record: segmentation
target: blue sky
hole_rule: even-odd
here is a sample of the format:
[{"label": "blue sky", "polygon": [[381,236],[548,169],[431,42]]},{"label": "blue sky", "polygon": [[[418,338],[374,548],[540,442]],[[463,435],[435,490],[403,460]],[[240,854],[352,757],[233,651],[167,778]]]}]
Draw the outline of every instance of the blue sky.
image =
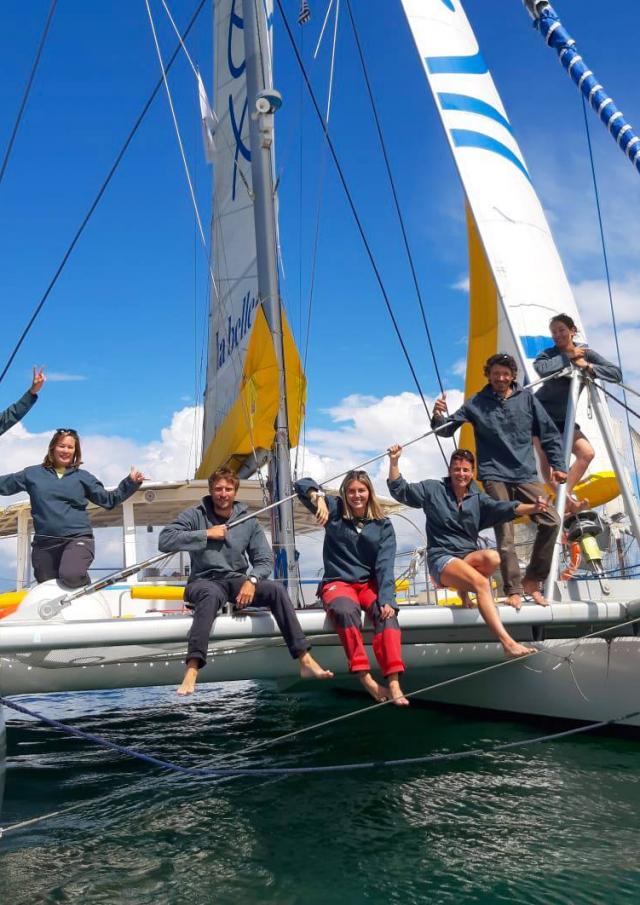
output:
[{"label": "blue sky", "polygon": [[[119,435],[140,444],[156,441],[175,413],[196,400],[200,353],[206,322],[206,261],[196,239],[194,222],[165,96],[160,93],[34,328],[0,389],[0,403],[9,404],[27,385],[31,364],[45,364],[52,373],[80,378],[51,381],[26,426],[35,433],[71,423],[84,434]],[[1,358],[4,363],[159,73],[143,2],[86,3],[60,0],[28,108],[0,192],[0,293],[4,301]],[[442,370],[449,387],[461,387],[457,366],[464,355],[468,299],[459,287],[467,272],[462,192],[398,1],[353,0]],[[593,324],[596,349],[611,341],[580,97],[555,58],[532,28],[519,0],[468,0],[465,6],[506,107],[545,208],[587,324]],[[309,428],[330,429],[343,398],[395,396],[414,389],[331,164],[327,161],[309,361]],[[437,390],[346,15],[343,10],[337,57],[331,131],[425,390],[432,396]],[[282,292],[297,336],[306,317],[317,198],[322,169],[320,133],[306,98],[301,106],[300,80],[276,14],[276,83],[286,101],[278,117],[281,234],[286,274]],[[640,180],[593,117],[592,132],[614,283],[620,303],[628,379],[640,374],[631,354],[638,337],[635,288],[640,288],[640,244],[635,226]],[[640,129],[640,100],[634,39],[640,35],[640,11],[634,2],[564,1],[555,6],[589,64],[630,120]],[[4,150],[48,7],[48,0],[4,0],[1,15],[0,149]],[[203,159],[194,80],[185,60],[179,58],[170,79],[204,218],[208,222],[211,173]],[[205,8],[187,44],[211,87],[210,10]],[[315,0],[312,23],[299,33],[308,62],[328,2]],[[327,40],[311,72],[320,97],[326,95],[329,44]],[[152,4],[166,55],[175,42],[159,2]],[[196,2],[169,4],[180,25],[186,22]],[[295,21],[298,0],[286,0],[290,20]]]}]

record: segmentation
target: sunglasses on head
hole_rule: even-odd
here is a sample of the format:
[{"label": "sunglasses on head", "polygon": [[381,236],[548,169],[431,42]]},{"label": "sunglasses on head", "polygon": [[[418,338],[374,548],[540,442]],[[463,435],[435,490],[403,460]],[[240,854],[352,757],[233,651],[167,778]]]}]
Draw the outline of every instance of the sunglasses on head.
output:
[{"label": "sunglasses on head", "polygon": [[57,428],[56,431],[57,434],[66,434],[71,435],[78,438],[78,434],[76,430],[71,428]]}]

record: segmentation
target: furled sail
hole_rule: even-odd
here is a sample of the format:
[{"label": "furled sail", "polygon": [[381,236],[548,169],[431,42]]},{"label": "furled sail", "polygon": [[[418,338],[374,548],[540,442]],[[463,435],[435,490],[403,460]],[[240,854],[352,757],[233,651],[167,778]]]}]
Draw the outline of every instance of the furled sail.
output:
[{"label": "furled sail", "polygon": [[[214,16],[214,92],[215,126],[214,201],[212,223],[212,256],[215,284],[211,292],[207,378],[204,405],[203,454],[198,476],[205,477],[220,465],[229,465],[246,477],[257,468],[272,445],[279,396],[278,377],[273,341],[262,306],[259,301],[249,133],[250,119],[247,96],[242,0],[216,0]],[[304,410],[305,382],[299,357],[290,329],[283,317],[283,325],[290,436],[292,446],[297,443],[300,421]],[[260,0],[265,34],[272,18],[272,0]],[[261,61],[264,66],[271,67],[271,53],[267,49]]]},{"label": "furled sail", "polygon": [[[531,363],[540,350],[551,345],[548,326],[551,316],[564,311],[573,318],[585,336],[573,295],[521,150],[476,39],[459,0],[401,0],[466,194],[470,212],[468,219],[471,272],[470,315],[470,336],[466,391],[471,392],[483,385],[482,361],[496,350],[514,354],[525,381],[537,379]],[[585,427],[596,452],[587,496],[595,506],[618,494],[611,484],[612,470],[599,429],[589,417],[584,393],[579,404],[577,420]]]}]

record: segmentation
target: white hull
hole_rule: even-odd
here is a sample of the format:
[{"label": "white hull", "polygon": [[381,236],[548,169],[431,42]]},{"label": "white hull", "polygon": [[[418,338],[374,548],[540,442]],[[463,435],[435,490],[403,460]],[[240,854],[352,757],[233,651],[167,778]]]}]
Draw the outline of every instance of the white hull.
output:
[{"label": "white hull", "polygon": [[[399,615],[403,631],[403,654],[407,669],[403,687],[411,692],[458,677],[470,677],[417,695],[427,701],[587,721],[607,720],[640,710],[637,680],[640,670],[640,639],[630,634],[607,641],[601,638],[580,641],[580,637],[638,615],[636,599],[620,600],[622,593],[639,589],[630,581],[614,583],[614,602],[584,601],[599,588],[594,582],[571,583],[569,592],[576,602],[567,602],[545,609],[531,605],[518,612],[501,607],[501,616],[516,639],[532,642],[543,652],[533,660],[512,662],[475,676],[477,670],[505,661],[501,647],[491,637],[476,611],[433,606],[405,606]],[[184,671],[185,641],[191,620],[189,616],[153,617],[50,622],[4,620],[0,632],[0,687],[4,695],[62,692],[178,684]],[[258,613],[252,615],[219,617],[212,632],[210,661],[201,674],[201,681],[278,680],[281,686],[290,688],[298,684],[296,663],[290,658],[270,614]],[[312,640],[319,661],[336,673],[336,683],[313,683],[313,688],[357,684],[347,674],[344,653],[322,611],[310,609],[299,614],[303,628]],[[640,728],[640,717],[634,717],[629,723]]]}]

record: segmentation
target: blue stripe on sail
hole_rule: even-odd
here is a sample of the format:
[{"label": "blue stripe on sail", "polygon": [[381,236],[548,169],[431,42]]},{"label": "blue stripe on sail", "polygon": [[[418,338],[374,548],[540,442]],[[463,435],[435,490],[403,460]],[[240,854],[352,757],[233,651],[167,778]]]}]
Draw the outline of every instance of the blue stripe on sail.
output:
[{"label": "blue stripe on sail", "polygon": [[452,0],[442,0],[442,1],[447,8],[455,12],[455,9]]},{"label": "blue stripe on sail", "polygon": [[438,97],[443,108],[447,110],[458,110],[473,113],[487,117],[497,122],[506,128],[509,132],[513,132],[511,125],[504,115],[496,108],[482,100],[471,96],[461,94],[449,93],[438,93]]},{"label": "blue stripe on sail", "polygon": [[424,60],[430,72],[434,74],[483,74],[488,72],[488,67],[481,53],[479,52],[472,56],[448,56],[428,57]]},{"label": "blue stripe on sail", "polygon": [[528,335],[520,337],[524,352],[527,358],[534,359],[540,351],[550,346],[550,337],[547,335]]},{"label": "blue stripe on sail", "polygon": [[454,144],[458,147],[468,147],[486,150],[499,155],[503,157],[515,165],[524,175],[530,181],[531,181],[528,173],[524,165],[510,149],[500,142],[493,138],[482,133],[469,130],[453,129],[450,132]]}]

